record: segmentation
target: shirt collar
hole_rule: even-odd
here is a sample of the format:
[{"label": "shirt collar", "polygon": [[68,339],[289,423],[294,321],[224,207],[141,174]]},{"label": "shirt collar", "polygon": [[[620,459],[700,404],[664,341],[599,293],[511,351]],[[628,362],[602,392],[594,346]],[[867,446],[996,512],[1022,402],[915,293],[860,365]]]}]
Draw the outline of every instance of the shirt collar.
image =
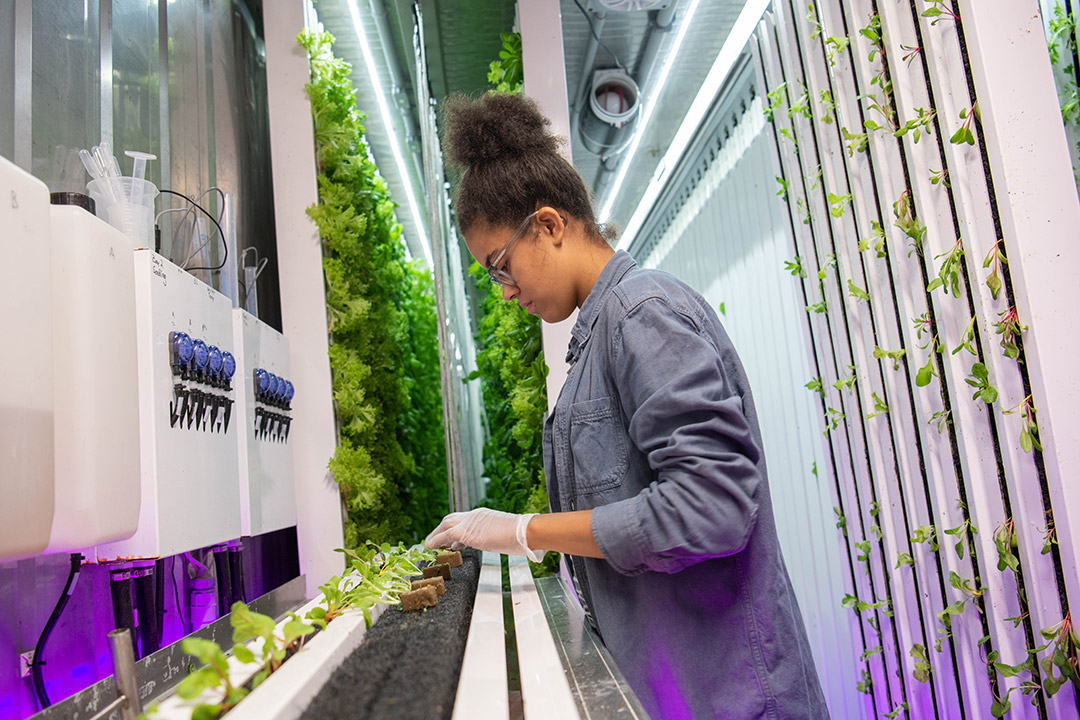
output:
[{"label": "shirt collar", "polygon": [[619,250],[609,259],[582,306],[577,319],[571,331],[571,337],[566,358],[567,363],[574,365],[590,336],[594,325],[607,298],[626,273],[638,266],[630,254],[625,251]]}]

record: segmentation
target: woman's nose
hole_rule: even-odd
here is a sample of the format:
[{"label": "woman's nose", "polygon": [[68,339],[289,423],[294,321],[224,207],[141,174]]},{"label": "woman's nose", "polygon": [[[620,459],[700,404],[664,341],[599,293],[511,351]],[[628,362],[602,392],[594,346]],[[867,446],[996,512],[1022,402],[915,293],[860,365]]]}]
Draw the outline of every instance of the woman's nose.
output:
[{"label": "woman's nose", "polygon": [[501,285],[502,296],[503,300],[511,300],[520,292],[516,285],[506,283]]}]

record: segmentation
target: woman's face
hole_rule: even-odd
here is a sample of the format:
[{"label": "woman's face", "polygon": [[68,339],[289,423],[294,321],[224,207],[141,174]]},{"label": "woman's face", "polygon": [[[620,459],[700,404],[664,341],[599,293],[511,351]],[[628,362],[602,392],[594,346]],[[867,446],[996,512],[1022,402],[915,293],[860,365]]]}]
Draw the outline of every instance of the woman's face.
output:
[{"label": "woman's face", "polygon": [[520,227],[496,227],[478,224],[466,234],[466,244],[474,258],[500,281],[504,300],[515,300],[529,312],[550,323],[567,319],[576,307],[573,278],[565,264],[567,248],[565,243],[566,224],[554,209],[545,206]]}]

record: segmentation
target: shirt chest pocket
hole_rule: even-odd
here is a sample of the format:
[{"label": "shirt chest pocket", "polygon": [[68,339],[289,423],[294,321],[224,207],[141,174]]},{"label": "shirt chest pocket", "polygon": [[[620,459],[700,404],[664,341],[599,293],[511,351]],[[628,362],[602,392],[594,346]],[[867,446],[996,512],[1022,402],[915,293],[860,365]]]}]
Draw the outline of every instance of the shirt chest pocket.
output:
[{"label": "shirt chest pocket", "polygon": [[570,411],[569,445],[572,457],[576,492],[580,495],[599,493],[619,486],[628,468],[627,439],[615,399],[608,397],[595,399],[573,404]]}]

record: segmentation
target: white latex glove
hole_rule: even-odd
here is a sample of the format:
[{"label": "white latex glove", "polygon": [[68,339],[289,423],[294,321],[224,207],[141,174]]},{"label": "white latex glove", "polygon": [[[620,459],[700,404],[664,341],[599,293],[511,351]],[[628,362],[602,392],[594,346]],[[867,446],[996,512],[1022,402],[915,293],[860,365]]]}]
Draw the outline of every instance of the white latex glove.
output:
[{"label": "white latex glove", "polygon": [[526,539],[527,525],[535,514],[512,514],[485,508],[478,508],[467,512],[457,512],[446,515],[442,521],[427,537],[423,543],[430,549],[449,547],[453,550],[459,550],[467,546],[482,550],[513,555],[525,555],[534,562],[540,562],[545,552],[529,549]]}]

